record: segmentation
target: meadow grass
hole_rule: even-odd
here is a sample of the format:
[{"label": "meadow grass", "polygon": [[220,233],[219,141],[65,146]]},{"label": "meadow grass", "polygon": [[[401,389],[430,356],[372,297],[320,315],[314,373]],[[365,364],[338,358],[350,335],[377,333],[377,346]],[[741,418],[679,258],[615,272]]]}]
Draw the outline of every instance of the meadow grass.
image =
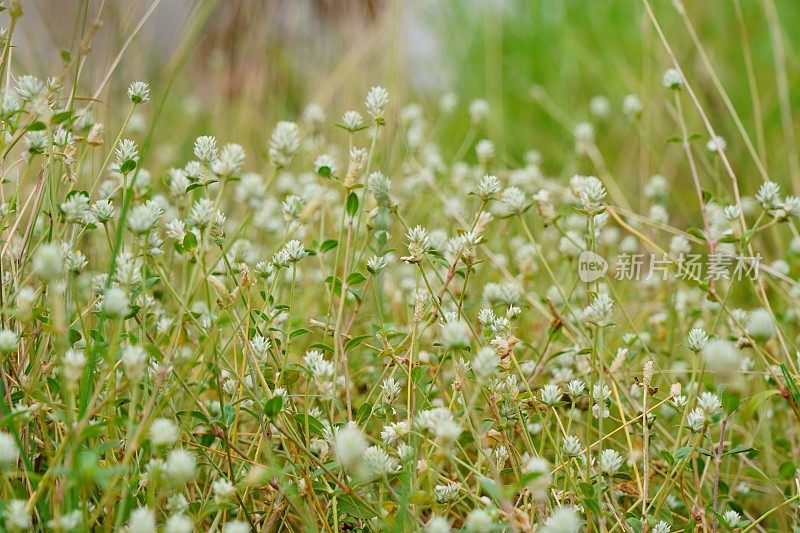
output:
[{"label": "meadow grass", "polygon": [[[48,52],[59,68],[40,73],[21,47],[28,37],[22,3],[8,4],[0,58],[1,199],[0,288],[0,522],[5,530],[172,532],[201,531],[536,531],[549,532],[792,531],[798,528],[798,337],[800,174],[793,117],[796,36],[789,30],[800,6],[738,0],[714,7],[653,0],[567,3],[544,1],[491,7],[458,3],[420,9],[455,67],[458,91],[422,90],[405,81],[400,58],[402,4],[391,2],[332,70],[330,86],[319,86],[313,72],[280,88],[246,76],[234,96],[215,78],[198,102],[192,65],[206,29],[227,7],[202,1],[188,11],[177,47],[163,62],[150,56],[150,78],[137,82],[127,57],[143,48],[139,34],[163,6],[149,2],[98,66],[92,50],[107,12],[105,3],[81,2],[71,42]],[[258,57],[259,40],[236,59]]]}]

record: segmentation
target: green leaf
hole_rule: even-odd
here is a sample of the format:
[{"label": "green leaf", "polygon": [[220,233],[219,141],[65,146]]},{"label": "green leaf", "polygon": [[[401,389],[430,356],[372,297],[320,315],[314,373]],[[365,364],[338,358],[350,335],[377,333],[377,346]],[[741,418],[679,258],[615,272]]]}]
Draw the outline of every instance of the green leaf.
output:
[{"label": "green leaf", "polygon": [[692,227],[687,230],[687,233],[703,241],[707,240],[702,230],[698,228]]},{"label": "green leaf", "polygon": [[679,460],[684,458],[688,456],[691,452],[693,448],[691,447],[682,447],[678,449],[674,455],[675,459]]},{"label": "green leaf", "polygon": [[794,463],[790,461],[786,461],[780,465],[778,471],[780,479],[784,480],[788,480],[794,478],[796,470]]},{"label": "green leaf", "polygon": [[356,416],[356,422],[362,423],[366,421],[372,413],[373,405],[367,401],[366,403],[362,404],[358,410]]},{"label": "green leaf", "polygon": [[64,122],[68,120],[72,117],[72,111],[67,110],[54,114],[51,120],[51,124],[55,125]]},{"label": "green leaf", "polygon": [[358,197],[355,192],[351,192],[347,197],[346,206],[346,211],[349,216],[355,216],[358,210],[359,202]]},{"label": "green leaf", "polygon": [[723,455],[727,456],[730,455],[734,455],[743,453],[747,453],[756,449],[752,447],[742,446],[738,446],[734,448],[725,452]]},{"label": "green leaf", "polygon": [[739,405],[741,400],[741,396],[739,393],[731,391],[726,389],[727,390],[722,391],[721,398],[722,406],[725,413],[729,416],[737,409]]},{"label": "green leaf", "polygon": [[28,131],[41,131],[46,129],[46,125],[42,122],[40,121],[36,121],[28,125],[24,128]]},{"label": "green leaf", "polygon": [[129,173],[135,169],[136,167],[136,163],[133,159],[129,159],[122,163],[122,164],[119,169],[121,173],[125,174]]},{"label": "green leaf", "polygon": [[277,395],[272,398],[266,401],[264,408],[265,413],[270,420],[274,420],[277,416],[281,410],[284,402],[284,395]]},{"label": "green leaf", "polygon": [[304,328],[298,328],[290,333],[289,335],[289,339],[293,339],[297,337],[305,334],[310,332],[310,331]]},{"label": "green leaf", "polygon": [[790,374],[784,362],[780,366],[787,385],[787,387],[796,405],[800,404],[800,392],[794,380]]},{"label": "green leaf", "polygon": [[297,413],[293,417],[303,432],[304,431],[307,423],[309,432],[314,435],[322,437],[324,434],[324,427],[318,419],[310,415],[303,413]]},{"label": "green leaf", "polygon": [[372,335],[362,335],[360,336],[354,337],[347,342],[345,346],[345,351],[348,351],[353,348],[359,345],[364,341],[372,338]]},{"label": "green leaf", "polygon": [[368,520],[374,517],[375,513],[365,505],[359,501],[355,500],[352,496],[346,494],[342,494],[337,497],[338,501],[338,508],[340,513],[347,516]]},{"label": "green leaf", "polygon": [[338,246],[338,240],[328,239],[323,242],[320,246],[320,251],[322,252],[326,252],[335,248]]},{"label": "green leaf", "polygon": [[196,247],[198,242],[196,235],[192,232],[188,232],[185,236],[183,240],[183,248],[188,251],[192,250]]},{"label": "green leaf", "polygon": [[361,283],[367,280],[365,276],[359,272],[353,272],[346,277],[346,282],[348,286],[356,285]]}]

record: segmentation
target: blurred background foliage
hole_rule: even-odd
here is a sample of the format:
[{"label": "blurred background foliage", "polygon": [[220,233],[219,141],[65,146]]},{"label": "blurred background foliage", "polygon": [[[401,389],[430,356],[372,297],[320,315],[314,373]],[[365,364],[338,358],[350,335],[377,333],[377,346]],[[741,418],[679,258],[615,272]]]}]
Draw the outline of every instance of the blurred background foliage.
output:
[{"label": "blurred background foliage", "polygon": [[[678,146],[666,141],[677,132],[670,93],[661,84],[662,71],[672,65],[641,0],[460,0],[456,1],[390,0],[185,0],[79,1],[33,0],[26,3],[18,34],[28,40],[15,51],[16,64],[40,76],[57,71],[63,62],[55,50],[77,51],[80,44],[74,36],[91,32],[95,19],[100,21],[79,85],[79,94],[91,95],[123,48],[117,71],[99,97],[116,99],[132,79],[150,81],[156,101],[168,96],[155,125],[154,167],[187,150],[196,135],[207,133],[238,142],[263,159],[268,133],[277,120],[296,119],[307,103],[317,102],[328,111],[328,123],[338,122],[338,113],[359,106],[368,87],[381,83],[392,92],[394,109],[413,100],[420,103],[435,124],[438,98],[448,90],[459,94],[459,113],[446,125],[444,154],[455,154],[470,126],[466,106],[473,98],[486,98],[494,111],[482,135],[493,139],[503,162],[521,164],[527,151],[535,149],[542,153],[542,170],[557,177],[596,170],[596,162],[583,161],[572,149],[572,130],[578,121],[591,120],[609,172],[623,186],[637,191],[652,173],[663,173],[688,186]],[[686,23],[692,27],[772,179],[786,185],[798,170],[794,125],[787,121],[799,100],[800,2],[781,0],[725,0],[685,2],[685,18],[674,0],[650,0],[657,20],[715,128],[726,138],[745,193],[752,193],[761,180],[746,181],[757,172]],[[627,94],[636,94],[645,106],[639,120],[627,120],[620,109]],[[598,94],[609,98],[610,112],[605,120],[590,116],[589,101]],[[690,110],[690,130],[707,137],[697,114]],[[703,160],[704,170],[713,175],[715,161]],[[124,106],[110,105],[111,114]],[[724,196],[724,186],[712,192]]]}]

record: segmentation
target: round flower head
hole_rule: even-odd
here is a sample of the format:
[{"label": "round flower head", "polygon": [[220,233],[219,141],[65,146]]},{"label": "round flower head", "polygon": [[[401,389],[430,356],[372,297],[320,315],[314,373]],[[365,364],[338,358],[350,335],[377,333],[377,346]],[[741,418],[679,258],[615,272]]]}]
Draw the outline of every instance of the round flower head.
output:
[{"label": "round flower head", "polygon": [[741,357],[739,351],[732,342],[722,339],[715,339],[708,342],[702,351],[704,359],[708,368],[713,372],[725,374],[734,372],[739,369],[740,361]]},{"label": "round flower head", "polygon": [[0,352],[5,353],[11,352],[16,348],[18,339],[16,334],[14,331],[7,329],[0,329]]},{"label": "round flower head", "polygon": [[365,99],[365,105],[369,113],[378,124],[384,123],[385,116],[384,118],[385,108],[389,101],[389,94],[382,86],[371,87]]},{"label": "round flower head", "polygon": [[61,245],[53,243],[48,243],[40,246],[34,254],[32,266],[34,271],[45,281],[53,281],[60,278],[64,272],[64,257]]},{"label": "round flower head", "polygon": [[192,533],[194,530],[194,524],[187,516],[181,513],[176,513],[168,518],[164,525],[164,533]]},{"label": "round flower head", "polygon": [[346,470],[356,466],[367,449],[367,442],[362,431],[355,425],[349,425],[336,431],[334,442],[334,452],[338,461]]},{"label": "round flower head", "polygon": [[155,515],[153,511],[146,507],[140,507],[131,512],[128,523],[128,529],[129,533],[156,533],[156,526]]},{"label": "round flower head", "polygon": [[233,520],[226,523],[223,528],[223,533],[249,533],[250,529],[249,524],[243,521]]},{"label": "round flower head", "polygon": [[539,457],[533,457],[527,463],[525,467],[525,476],[527,480],[527,486],[534,498],[541,501],[547,498],[547,494],[552,481],[552,476],[549,463],[544,459]]},{"label": "round flower head", "polygon": [[135,104],[147,103],[150,99],[150,89],[148,83],[141,81],[134,81],[129,87],[127,93],[130,100]]},{"label": "round flower head", "polygon": [[425,533],[450,533],[451,529],[450,522],[445,518],[436,516],[432,516],[428,521],[424,529]]},{"label": "round flower head", "polygon": [[196,471],[196,459],[194,455],[187,451],[182,449],[175,449],[168,454],[166,462],[166,472],[171,482],[181,485],[189,482],[194,479]]},{"label": "round flower head", "polygon": [[279,167],[285,167],[289,165],[297,151],[299,150],[301,141],[299,129],[294,122],[283,121],[278,123],[272,133],[269,143],[269,155],[275,165]]},{"label": "round flower head", "polygon": [[203,135],[197,138],[194,145],[194,155],[199,161],[209,163],[217,159],[218,155],[217,141],[215,137]]},{"label": "round flower head", "polygon": [[473,509],[467,516],[464,525],[467,532],[474,533],[481,533],[489,531],[493,528],[494,522],[490,514],[485,509]]},{"label": "round flower head", "polygon": [[673,68],[670,68],[665,71],[663,75],[662,82],[665,87],[670,89],[677,90],[683,88],[684,82],[683,78],[679,71]]},{"label": "round flower head", "polygon": [[7,502],[4,512],[5,524],[8,530],[15,531],[25,530],[31,527],[31,515],[26,506],[27,501],[14,499]]},{"label": "round flower head", "polygon": [[774,335],[775,331],[774,317],[766,309],[760,308],[750,312],[747,318],[746,327],[747,334],[758,340],[768,340]]},{"label": "round flower head", "polygon": [[546,520],[542,529],[542,533],[578,533],[581,529],[582,523],[574,509],[570,506],[563,506],[554,510]]},{"label": "round flower head", "polygon": [[109,317],[124,317],[129,311],[129,300],[127,295],[124,290],[118,287],[110,287],[104,294],[101,306],[102,311]]},{"label": "round flower head", "polygon": [[15,466],[19,457],[19,449],[13,436],[5,432],[0,432],[0,468],[4,469]]},{"label": "round flower head", "polygon": [[179,436],[178,430],[173,421],[165,418],[159,418],[154,420],[150,428],[150,441],[155,446],[167,446],[175,443]]}]

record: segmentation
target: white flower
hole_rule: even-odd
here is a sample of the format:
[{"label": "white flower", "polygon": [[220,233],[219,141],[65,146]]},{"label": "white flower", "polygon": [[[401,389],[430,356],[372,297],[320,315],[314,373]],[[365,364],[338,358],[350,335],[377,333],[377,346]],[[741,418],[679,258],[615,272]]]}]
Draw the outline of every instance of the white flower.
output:
[{"label": "white flower", "polygon": [[662,78],[662,82],[665,87],[670,89],[677,90],[683,88],[684,80],[681,74],[678,70],[673,68],[668,68],[664,73]]},{"label": "white flower", "polygon": [[671,529],[669,524],[665,521],[661,520],[652,528],[652,533],[670,533]]},{"label": "white flower", "polygon": [[87,361],[86,357],[83,351],[70,348],[64,354],[62,371],[65,378],[69,383],[77,383],[81,377]]},{"label": "white flower", "polygon": [[15,440],[11,434],[4,432],[0,432],[0,468],[4,469],[15,466],[19,457],[19,449]]},{"label": "white flower", "polygon": [[589,103],[589,109],[591,114],[598,118],[606,118],[609,114],[611,105],[607,97],[601,95],[597,95],[592,97]]},{"label": "white flower", "polygon": [[244,149],[240,144],[230,143],[224,146],[220,152],[219,156],[212,163],[211,167],[213,172],[220,176],[238,176],[244,164],[246,154]]},{"label": "white flower", "polygon": [[541,389],[540,394],[541,402],[546,405],[554,405],[560,402],[563,393],[558,385],[558,384],[552,383],[547,384]]},{"label": "white flower", "polygon": [[10,352],[16,348],[18,340],[17,335],[14,331],[7,329],[0,329],[0,352],[5,353]]},{"label": "white flower", "polygon": [[214,202],[207,198],[199,198],[193,205],[190,211],[190,216],[197,226],[204,227],[212,221],[216,213],[216,209],[214,207]]},{"label": "white flower", "polygon": [[135,104],[147,103],[150,99],[150,91],[148,83],[141,81],[134,81],[129,87],[127,91],[129,99]]},{"label": "white flower", "polygon": [[723,151],[727,148],[727,143],[723,137],[718,135],[709,139],[706,144],[706,147],[709,152],[716,152]]},{"label": "white flower", "polygon": [[345,469],[349,469],[357,465],[367,449],[367,442],[362,431],[355,425],[349,425],[337,430],[335,435],[333,446],[336,457],[339,462]]},{"label": "white flower", "polygon": [[138,381],[143,376],[148,357],[146,351],[141,346],[133,345],[127,345],[123,350],[121,358],[128,379],[132,381]]},{"label": "white flower", "polygon": [[705,360],[708,367],[712,372],[727,373],[733,372],[739,369],[740,357],[739,351],[732,342],[722,339],[715,339],[708,342],[702,351]]},{"label": "white flower", "polygon": [[553,511],[549,517],[547,518],[541,531],[543,533],[578,533],[581,529],[582,523],[573,507],[569,506],[561,506]]},{"label": "white flower", "polygon": [[613,318],[613,307],[614,303],[608,295],[604,292],[599,292],[588,307],[584,308],[583,315],[586,320],[600,326],[608,325]]},{"label": "white flower", "polygon": [[30,513],[26,507],[26,501],[13,499],[9,501],[4,512],[5,524],[10,530],[23,530],[31,527],[31,518]]},{"label": "white flower", "polygon": [[363,116],[355,110],[351,110],[344,113],[342,117],[342,124],[347,131],[353,132],[357,131],[363,127]]},{"label": "white flower", "polygon": [[138,148],[135,142],[129,139],[122,139],[117,147],[115,151],[116,162],[117,166],[121,166],[128,161],[138,162],[139,158]]},{"label": "white flower", "polygon": [[689,349],[695,352],[699,352],[702,351],[708,342],[708,336],[704,330],[700,328],[694,328],[689,331],[688,338],[688,342],[687,342]]},{"label": "white flower", "polygon": [[243,521],[237,520],[233,520],[226,523],[223,528],[223,533],[250,533],[250,528],[249,524]]},{"label": "white flower", "polygon": [[722,407],[721,401],[717,395],[713,393],[705,391],[701,394],[698,401],[698,405],[706,414],[710,416],[719,411]]},{"label": "white flower", "polygon": [[156,526],[155,515],[153,511],[146,507],[139,507],[131,512],[128,523],[128,533],[156,533]]},{"label": "white flower", "polygon": [[759,188],[756,197],[756,201],[766,209],[773,209],[779,206],[780,200],[780,186],[774,182],[770,181],[765,181]]},{"label": "white flower", "polygon": [[301,140],[298,126],[294,122],[282,121],[277,124],[271,135],[269,143],[269,155],[275,165],[279,167],[285,167],[290,164],[294,156],[300,147]]},{"label": "white flower", "polygon": [[338,167],[334,158],[328,154],[321,154],[314,160],[314,169],[316,173],[325,176],[335,176],[338,171]]},{"label": "white flower", "polygon": [[167,446],[175,443],[179,438],[178,428],[172,420],[165,418],[158,418],[153,421],[150,427],[150,440],[153,446]]},{"label": "white flower", "polygon": [[487,101],[482,99],[476,99],[470,103],[469,108],[469,114],[473,124],[478,124],[484,121],[484,120],[489,113],[490,109],[489,105]]},{"label": "white flower", "polygon": [[582,395],[584,391],[586,386],[584,381],[579,379],[575,379],[570,381],[567,385],[567,391],[570,396],[575,397]]},{"label": "white flower", "polygon": [[194,530],[194,524],[187,516],[182,513],[176,513],[168,518],[164,525],[164,533],[192,533]]},{"label": "white flower", "polygon": [[475,151],[477,158],[480,163],[485,163],[489,161],[494,158],[495,154],[495,150],[494,143],[490,140],[486,139],[482,139],[476,143]]},{"label": "white flower", "polygon": [[565,437],[564,442],[562,446],[562,450],[565,455],[572,457],[577,456],[581,453],[582,447],[581,443],[578,437],[573,435],[569,435]]},{"label": "white flower", "polygon": [[641,114],[643,109],[643,105],[641,101],[638,96],[631,94],[624,96],[623,103],[623,113],[628,116],[634,118]]},{"label": "white flower", "polygon": [[489,378],[494,377],[500,362],[498,354],[494,349],[486,347],[482,347],[476,354],[472,362],[472,368],[479,382],[486,382]]},{"label": "white flower", "polygon": [[451,529],[450,522],[445,518],[436,516],[432,516],[426,524],[424,529],[425,533],[450,533]]},{"label": "white flower", "polygon": [[499,192],[501,187],[499,179],[493,175],[484,175],[479,184],[478,190],[478,194],[483,200],[487,200]]},{"label": "white flower", "polygon": [[591,144],[594,140],[594,127],[590,123],[584,122],[580,122],[574,127],[573,134],[577,142],[581,144]]},{"label": "white flower", "polygon": [[722,516],[723,520],[728,526],[732,528],[736,527],[739,522],[741,518],[739,513],[734,510],[730,510],[725,512]]},{"label": "white flower", "polygon": [[601,452],[600,459],[600,469],[605,473],[609,475],[614,475],[619,469],[623,463],[623,459],[617,451],[612,449],[606,449]]},{"label": "white flower", "polygon": [[365,105],[370,115],[379,123],[383,121],[385,107],[389,101],[389,94],[383,87],[377,86],[371,88],[368,93],[365,100]]},{"label": "white flower", "polygon": [[389,456],[386,451],[378,446],[370,446],[364,451],[359,462],[359,472],[364,479],[369,480],[380,478],[393,471],[397,465],[396,461]]},{"label": "white flower", "polygon": [[217,478],[212,484],[212,489],[215,499],[218,503],[226,500],[234,494],[235,488],[233,484],[226,478]]},{"label": "white flower", "polygon": [[474,509],[468,514],[464,523],[465,528],[468,532],[475,533],[483,533],[491,530],[493,526],[493,519],[487,511],[482,509]]},{"label": "white flower", "polygon": [[445,347],[450,349],[457,348],[463,348],[468,347],[470,343],[469,338],[469,332],[466,325],[462,321],[452,320],[442,325],[439,335],[439,343]]},{"label": "white flower", "polygon": [[118,287],[111,287],[105,291],[101,306],[102,311],[109,317],[124,317],[129,311],[129,299],[125,291]]},{"label": "white flower", "polygon": [[52,281],[62,277],[64,270],[64,259],[62,247],[55,243],[48,243],[40,246],[36,251],[33,258],[32,266],[34,271],[45,281]]},{"label": "white flower", "polygon": [[18,78],[15,86],[15,90],[20,97],[25,101],[30,101],[34,100],[43,94],[45,86],[39,79],[34,76],[26,74],[21,76]]},{"label": "white flower", "polygon": [[199,137],[195,140],[193,153],[198,160],[204,162],[209,163],[217,159],[218,155],[217,141],[215,137],[203,135]]},{"label": "white flower", "polygon": [[687,426],[694,431],[699,431],[703,428],[705,421],[705,413],[702,408],[698,407],[691,411],[687,416]]},{"label": "white flower", "polygon": [[775,334],[775,325],[773,316],[770,312],[763,308],[759,308],[750,312],[747,318],[746,331],[752,338],[760,340],[768,340]]},{"label": "white flower", "polygon": [[461,488],[461,484],[456,482],[452,482],[445,485],[439,484],[434,487],[434,497],[438,503],[445,503],[455,501]]},{"label": "white flower", "polygon": [[548,491],[552,481],[552,476],[548,462],[544,459],[539,457],[531,457],[525,466],[524,472],[528,480],[526,485],[531,492],[534,498],[541,501],[546,499]]},{"label": "white flower", "polygon": [[196,473],[196,457],[191,453],[182,449],[175,449],[168,454],[166,462],[166,473],[169,477],[170,481],[176,484],[184,484],[193,480]]},{"label": "white flower", "polygon": [[307,253],[302,243],[298,240],[291,240],[285,244],[284,249],[286,251],[288,258],[290,262],[295,262],[300,261],[302,258],[306,257]]},{"label": "white flower", "polygon": [[585,211],[590,214],[594,214],[600,207],[602,202],[606,195],[606,191],[600,180],[592,175],[587,177],[581,177],[580,182],[581,183],[580,198],[581,203]]}]

